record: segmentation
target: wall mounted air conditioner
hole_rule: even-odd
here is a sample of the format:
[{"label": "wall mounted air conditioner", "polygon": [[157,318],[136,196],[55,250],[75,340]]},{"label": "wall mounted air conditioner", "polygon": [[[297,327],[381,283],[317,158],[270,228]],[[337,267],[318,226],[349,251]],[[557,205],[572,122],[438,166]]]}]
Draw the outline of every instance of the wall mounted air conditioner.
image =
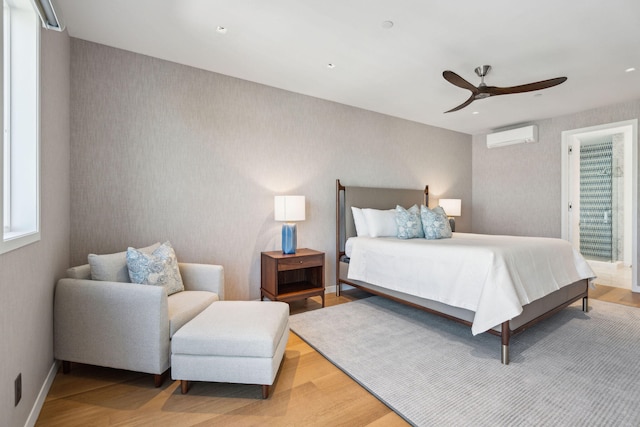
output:
[{"label": "wall mounted air conditioner", "polygon": [[487,148],[493,148],[516,144],[536,142],[538,138],[538,130],[537,125],[532,125],[528,126],[494,133],[486,135]]}]

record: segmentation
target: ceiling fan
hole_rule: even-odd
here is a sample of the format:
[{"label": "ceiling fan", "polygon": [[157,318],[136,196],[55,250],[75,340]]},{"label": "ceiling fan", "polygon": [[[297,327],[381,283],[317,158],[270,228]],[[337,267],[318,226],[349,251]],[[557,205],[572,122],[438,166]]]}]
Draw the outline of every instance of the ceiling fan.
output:
[{"label": "ceiling fan", "polygon": [[443,72],[443,77],[449,82],[454,85],[464,89],[470,90],[472,93],[469,99],[460,105],[444,113],[456,111],[465,107],[475,100],[482,99],[492,96],[511,94],[541,90],[558,85],[566,81],[568,77],[560,77],[532,83],[517,86],[507,87],[487,86],[484,82],[484,78],[491,69],[491,65],[485,65],[475,68],[475,72],[481,79],[481,83],[476,87],[452,71],[447,70]]}]

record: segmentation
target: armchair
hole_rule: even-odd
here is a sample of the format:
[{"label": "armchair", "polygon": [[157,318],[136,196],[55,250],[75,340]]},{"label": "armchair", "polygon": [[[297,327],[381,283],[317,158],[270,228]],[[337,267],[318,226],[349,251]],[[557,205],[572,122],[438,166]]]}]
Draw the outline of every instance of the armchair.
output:
[{"label": "armchair", "polygon": [[59,280],[55,289],[54,306],[54,357],[63,362],[63,372],[68,372],[72,362],[122,369],[153,374],[156,387],[160,386],[170,365],[170,340],[174,333],[212,303],[224,298],[224,275],[222,266],[186,263],[178,263],[185,290],[168,296],[164,288],[130,283],[91,280],[89,264],[67,270],[70,277]]}]

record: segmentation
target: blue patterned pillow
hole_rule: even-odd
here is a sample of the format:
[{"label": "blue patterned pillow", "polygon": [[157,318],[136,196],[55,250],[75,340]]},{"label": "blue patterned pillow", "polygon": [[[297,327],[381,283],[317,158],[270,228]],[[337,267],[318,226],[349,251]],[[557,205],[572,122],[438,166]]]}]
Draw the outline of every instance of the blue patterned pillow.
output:
[{"label": "blue patterned pillow", "polygon": [[406,209],[401,206],[396,205],[395,219],[397,227],[397,237],[401,239],[408,239],[424,237],[424,233],[420,213],[420,209],[417,205],[413,205],[410,209]]},{"label": "blue patterned pillow", "polygon": [[425,238],[431,240],[435,239],[448,238],[452,238],[452,231],[447,217],[443,209],[439,206],[432,210],[422,204],[420,210]]},{"label": "blue patterned pillow", "polygon": [[179,270],[178,263],[174,250],[168,240],[161,245],[150,254],[138,250],[134,248],[128,248],[126,257],[129,274],[132,283],[159,286],[164,286],[168,296],[177,292],[183,291],[184,287]]}]

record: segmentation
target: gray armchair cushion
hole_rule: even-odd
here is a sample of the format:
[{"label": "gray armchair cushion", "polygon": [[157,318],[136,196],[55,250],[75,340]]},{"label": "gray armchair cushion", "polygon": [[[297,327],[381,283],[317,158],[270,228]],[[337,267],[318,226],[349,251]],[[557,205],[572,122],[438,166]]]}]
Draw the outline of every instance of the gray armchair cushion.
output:
[{"label": "gray armchair cushion", "polygon": [[213,293],[204,291],[186,291],[173,294],[168,298],[168,310],[170,325],[170,336],[172,337],[174,333],[210,305],[219,299],[217,295]]}]

